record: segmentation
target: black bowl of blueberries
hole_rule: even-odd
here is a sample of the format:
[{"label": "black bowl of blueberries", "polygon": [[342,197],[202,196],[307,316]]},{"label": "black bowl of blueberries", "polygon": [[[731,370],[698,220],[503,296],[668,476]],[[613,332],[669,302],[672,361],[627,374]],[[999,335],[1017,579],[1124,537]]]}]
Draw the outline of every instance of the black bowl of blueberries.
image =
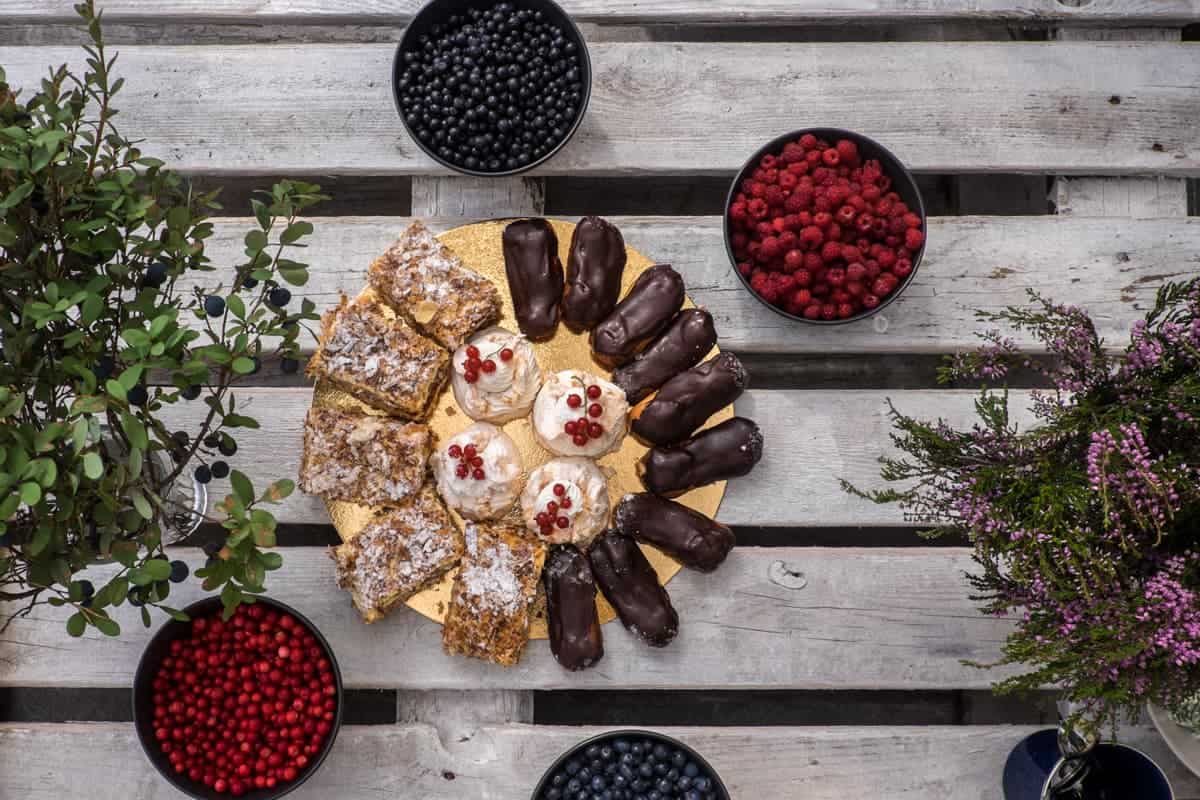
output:
[{"label": "black bowl of blueberries", "polygon": [[624,730],[602,734],[585,741],[561,756],[544,775],[534,792],[532,800],[730,800],[730,795],[716,772],[696,751],[679,741],[658,733],[636,730]]},{"label": "black bowl of blueberries", "polygon": [[569,16],[552,0],[433,0],[417,12],[398,45],[393,68],[393,91],[397,109],[410,136],[427,155],[453,171],[476,176],[507,176],[529,170],[550,158],[570,140],[582,120],[590,97],[591,66],[584,38]]}]

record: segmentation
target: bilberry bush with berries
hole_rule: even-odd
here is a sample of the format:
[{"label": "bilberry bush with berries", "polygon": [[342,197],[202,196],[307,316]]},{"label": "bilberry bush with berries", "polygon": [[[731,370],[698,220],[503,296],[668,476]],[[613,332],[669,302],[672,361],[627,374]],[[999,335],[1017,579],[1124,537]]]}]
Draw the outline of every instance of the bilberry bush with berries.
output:
[{"label": "bilberry bush with berries", "polygon": [[[119,132],[114,99],[122,85],[103,41],[99,17],[90,0],[75,7],[88,29],[87,67],[81,76],[61,66],[25,94],[8,85],[0,69],[0,418],[0,599],[15,604],[9,621],[43,603],[73,608],[66,631],[78,637],[90,626],[110,636],[121,631],[110,610],[126,602],[140,607],[144,623],[150,625],[149,606],[182,617],[165,604],[172,584],[188,579],[187,564],[167,559],[163,538],[174,521],[192,521],[192,509],[176,507],[170,489],[181,481],[229,477],[233,492],[218,505],[226,535],[198,575],[207,591],[219,590],[228,612],[263,590],[265,575],[282,563],[274,547],[276,519],[261,506],[287,497],[294,484],[282,479],[257,494],[249,478],[223,460],[236,454],[238,431],[259,427],[233,392],[239,380],[257,371],[263,358],[273,354],[295,364],[300,330],[316,316],[309,301],[290,311],[283,284],[302,285],[307,279],[307,265],[285,257],[313,228],[297,215],[323,198],[316,186],[286,180],[251,202],[258,226],[245,236],[245,262],[218,270],[206,256],[205,243],[215,232],[208,215],[220,208],[215,193],[200,194]],[[199,405],[195,430],[173,430],[165,421],[170,406]],[[97,562],[116,562],[99,588],[79,574]]]},{"label": "bilberry bush with berries", "polygon": [[[1022,430],[1012,419],[1007,389],[985,389],[976,403],[978,421],[968,431],[917,419],[893,409],[894,440],[903,456],[882,459],[882,478],[902,484],[900,488],[864,493],[847,484],[848,490],[882,503],[899,503],[914,520],[938,526],[929,534],[968,537],[979,570],[969,578],[986,613],[1016,619],[1003,650],[1002,664],[1025,666],[1025,672],[997,683],[1001,692],[1060,686],[1076,711],[1068,722],[1096,732],[1136,715],[1148,700],[1171,709],[1200,690],[1200,280],[1164,285],[1152,310],[1134,326],[1123,354],[1107,352],[1087,313],[1033,296],[1035,306],[979,315],[982,319],[1030,332],[1053,356],[1046,370],[1054,389],[1033,393],[1034,426]],[[1001,331],[993,331],[980,351],[956,357],[942,372],[943,380],[980,379],[1001,385],[1012,365],[1034,366]]]}]

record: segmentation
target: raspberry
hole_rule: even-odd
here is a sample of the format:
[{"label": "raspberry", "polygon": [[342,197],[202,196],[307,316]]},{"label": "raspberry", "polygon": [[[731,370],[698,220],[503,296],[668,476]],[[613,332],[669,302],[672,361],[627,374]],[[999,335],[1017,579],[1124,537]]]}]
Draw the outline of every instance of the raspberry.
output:
[{"label": "raspberry", "polygon": [[865,234],[870,232],[872,230],[875,217],[867,213],[863,213],[858,216],[855,222],[855,226],[858,231]]},{"label": "raspberry", "polygon": [[841,319],[847,319],[854,315],[854,307],[848,302],[842,302],[837,307],[837,316]]},{"label": "raspberry", "polygon": [[819,226],[813,225],[802,229],[800,233],[800,240],[806,247],[815,248],[821,245],[824,239],[824,234]]},{"label": "raspberry", "polygon": [[760,251],[760,260],[774,260],[782,255],[779,239],[773,236],[762,239]]},{"label": "raspberry", "polygon": [[779,174],[778,182],[779,186],[786,190],[794,189],[798,182],[798,178],[794,173],[788,172],[783,172]]},{"label": "raspberry", "polygon": [[864,211],[868,209],[868,204],[861,194],[853,194],[847,198],[847,204],[858,212]]},{"label": "raspberry", "polygon": [[734,221],[744,222],[748,217],[746,202],[736,202],[730,207],[729,214]]},{"label": "raspberry", "polygon": [[788,142],[784,147],[780,159],[783,163],[790,164],[804,160],[804,149],[799,143],[793,142]]},{"label": "raspberry", "polygon": [[848,204],[840,207],[835,215],[839,223],[847,225],[852,225],[857,216],[857,209],[852,205]]},{"label": "raspberry", "polygon": [[833,218],[830,213],[824,211],[814,214],[813,221],[814,225],[819,228],[826,229],[833,223]]},{"label": "raspberry", "polygon": [[892,182],[891,178],[885,175],[881,175],[877,180],[877,184],[881,189],[886,191],[892,186]]},{"label": "raspberry", "polygon": [[807,270],[801,269],[793,272],[793,278],[797,286],[804,287],[809,286],[812,282],[811,273]]},{"label": "raspberry", "polygon": [[806,319],[815,320],[819,318],[821,314],[821,305],[814,303],[807,306],[804,310],[803,315]]},{"label": "raspberry", "polygon": [[849,264],[861,261],[862,256],[860,250],[856,246],[847,244],[842,246],[842,258]]},{"label": "raspberry", "polygon": [[863,264],[855,262],[848,265],[845,271],[846,279],[851,282],[856,282],[861,281],[867,276],[867,270]]},{"label": "raspberry", "polygon": [[772,223],[764,220],[755,224],[755,232],[759,240],[763,238],[774,235],[775,232]]},{"label": "raspberry", "polygon": [[810,290],[815,297],[824,297],[830,294],[832,288],[826,283],[817,282],[813,284]]},{"label": "raspberry", "polygon": [[796,189],[786,199],[784,203],[784,208],[790,213],[798,213],[809,207],[812,201],[812,193],[803,189]]},{"label": "raspberry", "polygon": [[832,204],[836,206],[845,202],[851,193],[849,185],[836,184],[828,188],[826,194]]},{"label": "raspberry", "polygon": [[737,266],[739,273],[745,277],[749,277],[752,272],[752,267],[751,263],[747,262],[740,262]]},{"label": "raspberry", "polygon": [[767,274],[760,270],[755,270],[751,277],[750,284],[752,289],[761,295],[767,284]]},{"label": "raspberry", "polygon": [[894,216],[886,221],[886,228],[887,232],[896,235],[903,235],[904,231],[909,229],[905,227],[903,218],[899,216]]},{"label": "raspberry", "polygon": [[827,237],[834,240],[841,240],[843,233],[841,226],[836,223],[838,222],[832,222],[827,230]]},{"label": "raspberry", "polygon": [[783,233],[786,228],[786,222],[784,217],[775,217],[771,222],[772,229],[776,233]]},{"label": "raspberry", "polygon": [[800,250],[792,249],[787,252],[784,258],[785,271],[795,272],[801,268],[803,264],[803,254]]},{"label": "raspberry", "polygon": [[881,269],[890,269],[896,262],[896,256],[893,250],[881,249],[877,256],[877,260]]},{"label": "raspberry", "polygon": [[925,238],[924,233],[916,228],[910,227],[906,230],[904,243],[907,248],[912,251],[918,250],[924,242]]},{"label": "raspberry", "polygon": [[812,150],[817,144],[817,139],[814,134],[808,133],[810,134],[805,134],[798,140],[798,144],[805,150]]},{"label": "raspberry", "polygon": [[807,211],[802,211],[797,215],[800,222],[801,227],[804,227],[813,224],[812,214]]},{"label": "raspberry", "polygon": [[[821,318],[827,321],[831,321],[837,317],[837,306],[831,303],[827,303],[821,306]],[[836,152],[834,151],[824,151],[827,152]]]},{"label": "raspberry", "polygon": [[798,214],[788,214],[785,218],[786,226],[789,232],[798,232],[804,225],[800,215]]},{"label": "raspberry", "polygon": [[845,290],[846,294],[853,298],[860,298],[865,292],[865,287],[860,281],[848,281],[845,286]]},{"label": "raspberry", "polygon": [[875,203],[875,213],[883,217],[891,216],[894,209],[894,203],[886,198],[884,198]]},{"label": "raspberry", "polygon": [[874,260],[868,260],[865,264],[866,274],[866,278],[871,281],[874,281],[880,275],[882,271],[878,263]]},{"label": "raspberry", "polygon": [[806,307],[812,303],[812,295],[807,289],[801,288],[796,290],[795,290],[791,297],[791,303],[801,308]]},{"label": "raspberry", "polygon": [[840,155],[837,149],[831,149],[824,150],[821,155],[823,163],[829,166],[837,166],[840,162]]},{"label": "raspberry", "polygon": [[880,302],[880,298],[877,295],[869,294],[863,297],[863,306],[867,309],[873,309],[879,306]]},{"label": "raspberry", "polygon": [[826,179],[833,174],[825,167],[817,167],[812,172],[812,178],[814,185],[822,185]]},{"label": "raspberry", "polygon": [[851,295],[843,289],[839,288],[833,290],[830,295],[830,300],[836,304],[847,303],[851,302]]},{"label": "raspberry", "polygon": [[839,267],[835,267],[828,270],[826,274],[826,280],[832,287],[837,288],[845,284],[846,274],[845,270]]},{"label": "raspberry", "polygon": [[912,262],[908,259],[898,259],[892,270],[892,274],[901,279],[908,277],[912,273],[913,267]]},{"label": "raspberry", "polygon": [[804,268],[811,273],[815,274],[823,268],[823,262],[818,253],[814,252],[805,253]]},{"label": "raspberry", "polygon": [[750,216],[755,219],[761,219],[767,216],[769,209],[766,202],[760,198],[753,198],[747,204],[747,210]]},{"label": "raspberry", "polygon": [[768,154],[763,156],[760,162],[760,166],[765,169],[769,169],[774,168],[777,164],[777,159],[775,155],[771,154]]},{"label": "raspberry", "polygon": [[823,195],[814,197],[813,204],[814,211],[827,213],[832,211],[834,207],[829,198]]},{"label": "raspberry", "polygon": [[883,193],[876,185],[867,185],[862,188],[861,192],[862,198],[866,201],[873,202],[879,199]]},{"label": "raspberry", "polygon": [[842,255],[842,246],[839,242],[833,241],[828,241],[822,246],[821,253],[822,258],[827,262],[837,259]]},{"label": "raspberry", "polygon": [[765,196],[767,188],[766,184],[760,181],[756,180],[751,183],[748,192],[749,195],[754,198],[762,198]]},{"label": "raspberry", "polygon": [[872,293],[880,297],[884,297],[888,295],[894,290],[896,285],[893,279],[886,275],[882,275],[876,279],[872,286]]},{"label": "raspberry", "polygon": [[773,183],[767,186],[765,190],[764,198],[768,204],[773,207],[781,207],[785,199],[782,188],[778,185]]},{"label": "raspberry", "polygon": [[853,141],[846,139],[841,139],[836,142],[836,151],[841,161],[851,165],[858,163],[859,158],[859,154],[857,146]]},{"label": "raspberry", "polygon": [[821,153],[816,150],[809,150],[806,154],[806,162],[811,166],[815,166],[821,163]]},{"label": "raspberry", "polygon": [[786,252],[794,249],[798,246],[799,242],[797,234],[792,229],[792,217],[784,218],[784,231],[780,233],[779,238],[781,248]]},{"label": "raspberry", "polygon": [[809,169],[809,165],[807,161],[802,158],[801,159],[789,164],[787,168],[787,172],[799,176],[805,175]]}]

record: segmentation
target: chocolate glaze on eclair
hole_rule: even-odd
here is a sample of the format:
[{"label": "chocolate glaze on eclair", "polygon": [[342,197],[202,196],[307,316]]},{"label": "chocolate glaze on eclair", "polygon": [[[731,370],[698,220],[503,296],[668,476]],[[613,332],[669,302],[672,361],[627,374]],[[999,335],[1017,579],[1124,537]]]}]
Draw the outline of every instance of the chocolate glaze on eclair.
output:
[{"label": "chocolate glaze on eclair", "polygon": [[632,425],[632,431],[639,439],[651,444],[663,445],[675,443],[689,436],[713,414],[735,401],[748,386],[748,374],[740,361],[733,353],[725,352],[712,359],[677,375],[666,382]]},{"label": "chocolate glaze on eclair", "polygon": [[712,428],[701,431],[693,437],[675,445],[655,447],[648,451],[638,465],[638,471],[647,489],[661,496],[674,497],[692,489],[719,481],[748,474],[762,457],[763,438],[758,426],[750,419],[735,417]]},{"label": "chocolate glaze on eclair", "polygon": [[636,404],[677,374],[699,363],[717,342],[717,336],[711,315],[704,309],[687,309],[679,313],[663,333],[631,362],[613,372],[613,382],[624,391],[630,404]]},{"label": "chocolate glaze on eclair", "polygon": [[614,513],[613,524],[622,532],[641,542],[649,544],[665,552],[687,567],[705,572],[713,571],[723,562],[735,543],[735,537],[731,529],[686,506],[650,493],[627,494],[618,505]]},{"label": "chocolate glaze on eclair", "polygon": [[577,332],[592,329],[613,311],[619,298],[623,273],[627,258],[624,240],[618,228],[600,217],[589,216],[582,219],[576,227],[571,242],[566,269],[566,285],[561,307],[563,320],[570,329]]},{"label": "chocolate glaze on eclair", "polygon": [[552,653],[561,666],[573,672],[593,666],[604,656],[603,640],[596,604],[597,586],[588,558],[573,545],[555,547],[547,559],[543,574],[547,602],[549,635]]},{"label": "chocolate glaze on eclair", "polygon": [[611,369],[626,363],[653,341],[670,323],[683,304],[685,297],[684,279],[669,265],[661,264],[649,268],[639,276],[625,298],[591,331],[590,342],[594,359],[599,363]]},{"label": "chocolate glaze on eclair", "polygon": [[502,239],[506,274],[518,324],[521,332],[530,339],[541,340],[551,337],[557,328],[564,283],[564,273],[558,253],[557,237],[552,227],[545,219],[521,219],[505,227]]},{"label": "chocolate glaze on eclair", "polygon": [[590,549],[589,556],[595,577],[604,595],[613,606],[625,627],[652,647],[662,647],[668,644],[678,632],[678,616],[664,587],[660,584],[653,568],[632,538],[615,530],[608,530],[595,540]]}]

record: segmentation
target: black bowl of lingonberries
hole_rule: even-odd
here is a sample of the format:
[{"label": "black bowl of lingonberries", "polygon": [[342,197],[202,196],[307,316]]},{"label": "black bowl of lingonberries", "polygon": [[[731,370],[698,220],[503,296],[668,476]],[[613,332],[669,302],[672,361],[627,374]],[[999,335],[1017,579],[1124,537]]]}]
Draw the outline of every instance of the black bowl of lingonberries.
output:
[{"label": "black bowl of lingonberries", "polygon": [[306,618],[283,603],[259,596],[253,604],[239,606],[229,621],[222,621],[222,600],[213,596],[183,609],[190,621],[169,621],[151,639],[136,670],[133,693],[133,712],[138,737],[150,761],[174,787],[197,800],[242,797],[252,800],[272,800],[286,795],[306,781],[318,769],[332,748],[342,721],[342,682],[339,668],[327,641]]},{"label": "black bowl of lingonberries", "polygon": [[545,774],[535,789],[531,800],[637,800],[650,797],[660,800],[730,800],[730,795],[716,772],[700,754],[682,742],[659,733],[637,730],[622,730],[601,734],[579,744],[559,757]]},{"label": "black bowl of lingonberries", "polygon": [[739,278],[756,299],[788,319],[819,325],[841,325],[873,315],[894,301],[913,280],[925,251],[926,221],[923,201],[913,175],[888,149],[864,135],[837,128],[811,128],[779,136],[757,151],[739,172],[729,192],[724,220],[725,246]]},{"label": "black bowl of lingonberries", "polygon": [[515,175],[545,162],[565,146],[580,125],[591,95],[591,65],[584,37],[567,13],[552,0],[432,0],[416,13],[398,45],[392,73],[394,101],[410,137],[433,160],[460,173],[483,177]]}]

